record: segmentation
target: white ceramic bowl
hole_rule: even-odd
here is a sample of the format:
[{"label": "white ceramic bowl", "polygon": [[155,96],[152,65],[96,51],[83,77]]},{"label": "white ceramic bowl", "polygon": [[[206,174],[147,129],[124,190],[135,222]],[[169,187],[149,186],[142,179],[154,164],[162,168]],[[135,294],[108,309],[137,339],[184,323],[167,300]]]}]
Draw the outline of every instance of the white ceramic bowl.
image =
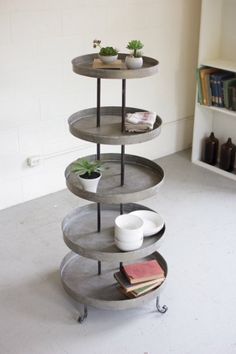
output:
[{"label": "white ceramic bowl", "polygon": [[143,243],[143,238],[139,240],[135,241],[128,242],[124,242],[120,241],[115,238],[115,243],[118,248],[123,251],[130,251],[135,250],[141,247]]},{"label": "white ceramic bowl", "polygon": [[127,214],[122,214],[124,215],[119,215],[115,220],[115,237],[118,241],[123,242],[134,242],[139,241],[144,238],[143,237],[143,220],[139,217],[135,215]]},{"label": "white ceramic bowl", "polygon": [[109,64],[117,60],[118,56],[118,53],[117,55],[109,56],[104,56],[99,54],[99,56],[98,54],[99,58],[103,63],[108,64]]},{"label": "white ceramic bowl", "polygon": [[144,222],[143,229],[143,233],[144,237],[150,236],[155,234],[159,232],[164,226],[164,221],[162,217],[157,213],[153,211],[143,210],[137,210],[132,212],[128,215],[134,215],[140,217],[143,221]]}]

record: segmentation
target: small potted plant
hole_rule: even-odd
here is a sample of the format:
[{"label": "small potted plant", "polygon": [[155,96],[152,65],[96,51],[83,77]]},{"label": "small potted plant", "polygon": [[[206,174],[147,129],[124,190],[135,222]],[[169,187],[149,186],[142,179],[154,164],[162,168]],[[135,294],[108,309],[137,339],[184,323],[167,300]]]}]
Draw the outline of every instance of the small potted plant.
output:
[{"label": "small potted plant", "polygon": [[82,159],[73,163],[71,171],[76,173],[78,176],[80,182],[84,190],[86,190],[90,192],[96,192],[99,181],[101,177],[101,171],[103,170],[102,163],[99,161],[93,160],[95,161],[90,161],[86,159]]},{"label": "small potted plant", "polygon": [[108,46],[109,47],[102,47],[101,44],[101,40],[96,40],[96,38],[93,42],[93,47],[95,48],[99,47],[100,49],[99,54],[98,54],[101,61],[106,64],[109,64],[117,60],[118,56],[118,51],[116,48]]},{"label": "small potted plant", "polygon": [[137,69],[143,66],[143,61],[142,54],[140,50],[142,49],[144,45],[142,44],[140,40],[131,40],[128,44],[126,48],[130,50],[131,52],[131,53],[128,57],[127,55],[125,61],[128,68],[131,69]]}]

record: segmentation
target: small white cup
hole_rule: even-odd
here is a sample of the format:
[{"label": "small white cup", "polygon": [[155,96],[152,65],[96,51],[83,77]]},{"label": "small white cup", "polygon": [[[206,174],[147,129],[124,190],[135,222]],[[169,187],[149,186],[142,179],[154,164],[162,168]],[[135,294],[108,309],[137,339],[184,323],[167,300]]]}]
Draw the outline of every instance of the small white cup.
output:
[{"label": "small white cup", "polygon": [[124,242],[134,242],[143,239],[143,224],[144,224],[143,220],[139,217],[135,215],[127,214],[122,214],[124,215],[119,215],[115,220],[115,238],[117,241]]}]

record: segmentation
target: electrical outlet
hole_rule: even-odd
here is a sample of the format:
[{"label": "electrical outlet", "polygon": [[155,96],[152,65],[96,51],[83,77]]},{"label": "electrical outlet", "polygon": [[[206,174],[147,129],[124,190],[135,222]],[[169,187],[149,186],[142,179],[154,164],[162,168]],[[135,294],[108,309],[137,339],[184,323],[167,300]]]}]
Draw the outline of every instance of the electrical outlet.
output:
[{"label": "electrical outlet", "polygon": [[32,157],[28,157],[26,161],[28,166],[30,167],[34,167],[39,165],[41,161],[41,160],[40,156],[30,156]]}]

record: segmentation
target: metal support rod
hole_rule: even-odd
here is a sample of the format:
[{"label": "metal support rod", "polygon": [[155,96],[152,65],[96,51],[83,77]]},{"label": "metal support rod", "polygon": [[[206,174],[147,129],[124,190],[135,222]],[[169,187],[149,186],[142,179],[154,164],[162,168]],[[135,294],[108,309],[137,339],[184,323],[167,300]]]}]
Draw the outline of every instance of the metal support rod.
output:
[{"label": "metal support rod", "polygon": [[119,269],[120,267],[120,272],[122,270],[123,262],[120,262]]},{"label": "metal support rod", "polygon": [[100,203],[97,203],[97,232],[100,232],[101,230],[101,207]]},{"label": "metal support rod", "polygon": [[125,185],[124,184],[125,167],[125,145],[121,145],[121,186]]},{"label": "metal support rod", "polygon": [[[97,80],[97,127],[100,127],[101,109],[101,80],[99,77]],[[100,232],[101,230],[101,210],[100,203],[97,203],[97,232]],[[100,160],[100,144],[97,144],[97,160]]]},{"label": "metal support rod", "polygon": [[126,131],[125,130],[125,115],[126,99],[126,80],[124,79],[122,79],[122,132]]},{"label": "metal support rod", "polygon": [[124,212],[123,208],[123,204],[121,202],[120,207],[120,214],[121,216]]},{"label": "metal support rod", "polygon": [[[101,119],[101,80],[99,77],[97,80],[97,117],[96,117],[97,119],[96,123],[97,127],[100,127]],[[97,160],[100,160],[100,144],[97,144]]]},{"label": "metal support rod", "polygon": [[99,77],[97,80],[97,127],[100,127],[101,109],[101,80]]},{"label": "metal support rod", "polygon": [[[122,79],[122,123],[121,128],[122,132],[125,132],[125,117],[126,99],[126,80],[124,79]],[[125,185],[124,184],[125,162],[124,163],[125,155],[125,146],[123,145],[121,145],[121,186]]]},{"label": "metal support rod", "polygon": [[98,261],[98,275],[101,275],[101,261]]},{"label": "metal support rod", "polygon": [[79,316],[78,321],[78,322],[82,324],[85,319],[87,318],[88,314],[87,306],[85,304],[84,306],[84,310],[83,314]]}]

